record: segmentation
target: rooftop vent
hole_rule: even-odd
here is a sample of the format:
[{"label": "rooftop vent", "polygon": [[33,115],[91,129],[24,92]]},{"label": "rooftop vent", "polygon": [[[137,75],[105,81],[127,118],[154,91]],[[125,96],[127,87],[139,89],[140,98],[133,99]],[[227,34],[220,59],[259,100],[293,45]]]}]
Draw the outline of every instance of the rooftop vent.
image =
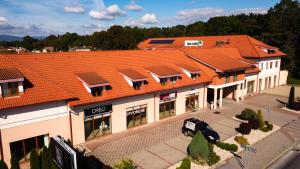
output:
[{"label": "rooftop vent", "polygon": [[86,72],[84,73],[80,73],[76,74],[78,79],[83,83],[86,90],[94,96],[101,96],[104,90],[106,89],[110,89],[110,83],[99,75],[97,73],[93,72]]}]

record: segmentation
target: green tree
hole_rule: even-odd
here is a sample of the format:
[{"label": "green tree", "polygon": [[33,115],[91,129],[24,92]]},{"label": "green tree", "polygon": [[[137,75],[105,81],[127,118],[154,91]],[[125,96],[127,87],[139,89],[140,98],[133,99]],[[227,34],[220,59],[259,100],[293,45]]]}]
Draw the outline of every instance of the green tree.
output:
[{"label": "green tree", "polygon": [[288,102],[288,107],[292,107],[292,105],[295,99],[295,89],[293,85],[290,90]]},{"label": "green tree", "polygon": [[197,159],[201,158],[207,160],[209,155],[209,149],[207,140],[204,137],[201,132],[198,131],[193,138],[191,142],[188,147],[189,154],[193,159]]},{"label": "green tree", "polygon": [[259,111],[258,109],[257,118],[259,122],[259,128],[264,128],[265,126],[264,118],[262,113],[260,109]]},{"label": "green tree", "polygon": [[33,169],[40,169],[40,162],[38,154],[36,150],[37,149],[33,149],[30,153],[30,168]]},{"label": "green tree", "polygon": [[19,161],[17,159],[14,153],[12,153],[11,156],[11,161],[10,159],[11,165],[11,169],[20,169]]},{"label": "green tree", "polygon": [[0,160],[0,169],[8,169],[8,167],[4,161],[2,160]]}]

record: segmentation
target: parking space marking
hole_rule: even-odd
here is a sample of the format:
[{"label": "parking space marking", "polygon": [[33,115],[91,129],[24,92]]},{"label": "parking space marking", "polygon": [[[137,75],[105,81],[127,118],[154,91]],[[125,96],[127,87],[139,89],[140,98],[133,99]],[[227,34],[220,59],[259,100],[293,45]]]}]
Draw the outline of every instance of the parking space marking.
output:
[{"label": "parking space marking", "polygon": [[153,152],[149,151],[151,150],[146,149],[144,150],[155,156],[167,163],[171,165],[173,164],[164,158],[158,155]]},{"label": "parking space marking", "polygon": [[164,144],[171,148],[172,148],[182,153],[186,154],[187,153],[179,149],[178,148],[168,144],[165,142],[166,143],[162,143]]}]

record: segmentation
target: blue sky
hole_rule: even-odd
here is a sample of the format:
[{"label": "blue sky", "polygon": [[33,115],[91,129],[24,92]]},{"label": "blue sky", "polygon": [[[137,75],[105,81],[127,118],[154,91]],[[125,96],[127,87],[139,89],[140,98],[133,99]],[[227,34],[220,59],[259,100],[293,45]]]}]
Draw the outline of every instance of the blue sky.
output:
[{"label": "blue sky", "polygon": [[75,32],[79,34],[90,34],[96,31],[105,30],[111,26],[116,24],[124,26],[156,27],[169,26],[180,24],[189,24],[199,20],[205,21],[211,17],[243,13],[265,13],[268,9],[280,1],[278,0],[159,0],[71,0],[0,0],[0,34],[22,36],[26,35],[37,36],[43,36],[51,34],[62,34],[66,32]]}]

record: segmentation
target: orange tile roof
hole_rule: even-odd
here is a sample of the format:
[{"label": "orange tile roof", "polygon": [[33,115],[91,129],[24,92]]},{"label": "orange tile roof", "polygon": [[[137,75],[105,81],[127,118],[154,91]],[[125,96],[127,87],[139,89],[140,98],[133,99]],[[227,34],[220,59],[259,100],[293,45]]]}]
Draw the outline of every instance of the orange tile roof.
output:
[{"label": "orange tile roof", "polygon": [[24,76],[18,69],[14,68],[0,68],[0,80],[6,80],[15,79],[24,78]]},{"label": "orange tile roof", "polygon": [[[265,44],[247,35],[226,35],[222,36],[209,36],[187,37],[183,37],[161,38],[151,38],[144,41],[138,44],[139,49],[170,49],[189,48],[193,48],[191,49],[198,48],[204,49],[207,48],[237,48],[243,57],[252,58],[276,57],[282,56],[286,56],[286,54],[282,52],[277,48],[276,49],[274,54],[269,54],[260,49],[259,46],[263,46],[268,48],[272,47],[270,46]],[[202,40],[203,42],[203,46],[195,47],[184,47],[185,40]],[[162,39],[170,40],[174,40],[175,41],[171,44],[150,44],[148,43],[152,40],[163,40]],[[224,43],[223,45],[219,45],[219,46],[216,45],[217,41],[223,41]]]},{"label": "orange tile roof", "polygon": [[[49,102],[56,101],[64,100],[72,98],[67,92],[46,79],[42,78],[41,74],[35,73],[30,70],[23,65],[21,64],[16,63],[15,59],[16,55],[8,56],[0,55],[0,67],[1,69],[6,68],[14,68],[18,70],[25,78],[25,82],[23,83],[28,83],[32,84],[32,86],[27,88],[25,86],[25,92],[18,97],[8,98],[1,98],[0,96],[0,110],[13,108],[37,104]],[[29,64],[31,63],[26,63]]]},{"label": "orange tile roof", "polygon": [[220,72],[224,72],[236,70],[247,69],[252,68],[250,65],[243,62],[237,58],[241,58],[239,51],[235,48],[214,48],[212,49],[182,49],[186,54],[192,58],[197,60],[202,63]]},{"label": "orange tile roof", "polygon": [[147,77],[139,72],[138,72],[135,70],[130,68],[128,69],[123,69],[119,70],[120,73],[126,76],[132,80],[134,81],[147,79]]},{"label": "orange tile roof", "polygon": [[152,66],[146,67],[146,69],[155,74],[159,76],[160,77],[165,77],[174,75],[178,75],[181,74],[179,71],[172,68],[168,66],[164,65],[154,65],[156,66]]},{"label": "orange tile roof", "polygon": [[105,84],[109,83],[109,82],[96,73],[94,72],[85,72],[83,73],[76,73],[76,74],[80,80],[81,80],[87,84],[91,86],[94,85]]},{"label": "orange tile roof", "polygon": [[179,67],[188,71],[191,73],[197,73],[201,72],[201,69],[190,65],[183,64],[181,63],[182,64],[177,64],[178,67],[179,65]]},{"label": "orange tile roof", "polygon": [[[58,53],[36,54],[12,55],[7,56],[16,62],[25,66],[32,71],[40,75],[45,79],[52,82],[66,91],[71,94],[71,96],[79,99],[67,102],[71,106],[77,106],[111,100],[161,91],[188,86],[211,82],[211,77],[207,76],[205,72],[198,78],[194,80],[185,75],[174,84],[169,83],[164,86],[157,82],[155,80],[148,71],[147,67],[157,66],[159,64],[174,69],[175,71],[182,72],[182,70],[176,65],[181,63],[202,69],[202,65],[190,59],[182,52],[178,50],[156,50],[152,51],[138,50],[132,50],[130,51],[109,51],[87,52],[68,52]],[[101,96],[95,97],[88,93],[81,82],[77,79],[76,72],[95,72],[109,82],[112,89],[107,91]],[[130,86],[119,72],[120,69],[133,69],[147,77],[148,84],[137,90]],[[55,96],[55,91],[51,93]],[[43,92],[47,92],[50,90],[46,90]]]}]

